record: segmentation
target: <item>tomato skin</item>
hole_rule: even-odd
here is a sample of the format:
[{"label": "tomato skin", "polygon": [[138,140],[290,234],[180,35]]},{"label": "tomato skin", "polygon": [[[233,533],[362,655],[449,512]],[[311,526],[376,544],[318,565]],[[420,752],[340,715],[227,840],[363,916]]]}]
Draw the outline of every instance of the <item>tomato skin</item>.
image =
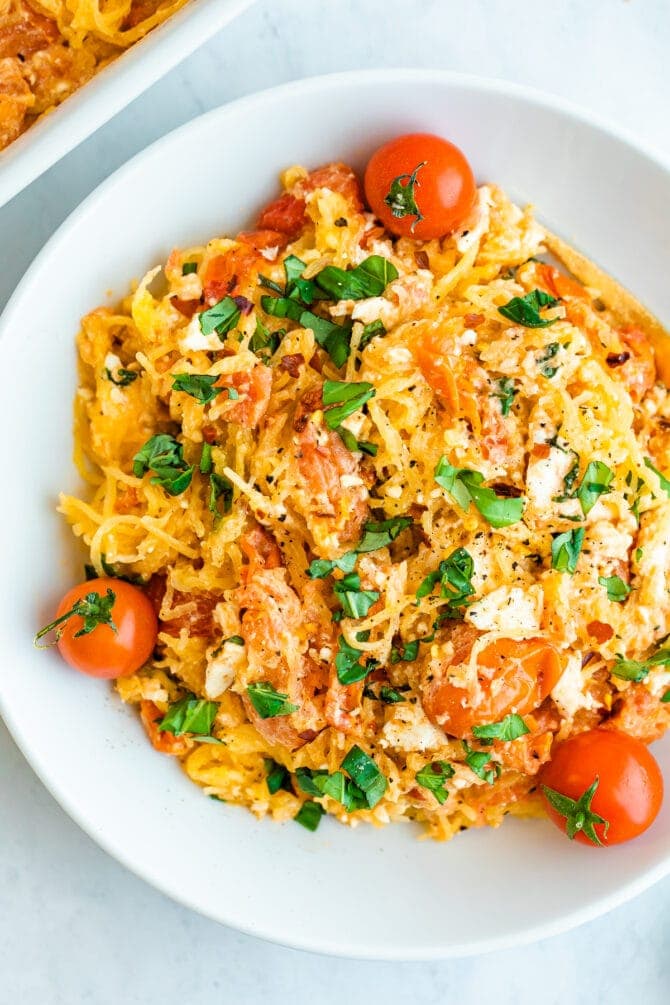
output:
[{"label": "tomato skin", "polygon": [[[443,138],[430,134],[408,134],[392,140],[381,147],[372,155],[366,169],[364,185],[366,196],[372,210],[391,233],[421,240],[428,240],[441,237],[454,231],[465,221],[474,206],[476,195],[476,183],[469,163],[458,147]],[[416,215],[394,216],[385,201],[394,180],[402,176],[410,176],[421,163],[425,165],[418,170],[415,192],[416,203],[424,218],[417,222]]]},{"label": "tomato skin", "polygon": [[[644,743],[630,735],[613,730],[593,729],[573,736],[558,745],[553,752],[551,761],[544,766],[539,776],[539,783],[577,801],[597,777],[599,782],[591,804],[591,810],[610,823],[606,832],[604,824],[595,824],[595,831],[604,847],[632,840],[650,827],[659,812],[663,798],[663,778],[659,765]],[[565,832],[567,820],[549,804],[543,792],[543,797],[549,817],[556,826]],[[574,836],[580,843],[595,846],[581,831]]]},{"label": "tomato skin", "polygon": [[[481,694],[475,706],[468,704],[468,691],[449,682],[449,666],[444,667],[442,673],[434,673],[430,681],[423,689],[423,704],[427,715],[449,735],[464,738],[472,736],[472,727],[502,720],[512,712],[523,715],[536,709],[559,680],[563,670],[563,664],[557,650],[543,638],[517,640],[501,638],[487,646],[479,653],[477,663]],[[466,649],[456,654],[455,661],[464,662],[469,658],[474,636]]]},{"label": "tomato skin", "polygon": [[55,614],[57,618],[69,611],[75,602],[93,591],[104,597],[109,588],[116,595],[110,615],[117,629],[116,633],[106,624],[97,625],[91,632],[78,638],[73,637],[83,624],[82,618],[75,614],[62,624],[57,645],[62,658],[73,668],[89,676],[108,679],[132,675],[145,663],[154,649],[158,628],[156,616],[151,602],[139,588],[115,578],[97,578],[75,586],[64,595]]}]

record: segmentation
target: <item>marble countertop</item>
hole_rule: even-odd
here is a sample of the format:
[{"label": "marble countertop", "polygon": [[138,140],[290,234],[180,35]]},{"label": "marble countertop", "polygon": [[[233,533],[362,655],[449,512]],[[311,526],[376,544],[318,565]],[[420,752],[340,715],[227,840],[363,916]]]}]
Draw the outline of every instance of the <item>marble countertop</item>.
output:
[{"label": "marble countertop", "polygon": [[[487,1000],[505,1003],[601,1002],[658,1005],[670,1001],[670,879],[613,913],[575,931],[529,947],[471,959],[429,964],[398,964],[339,961],[285,950],[227,930],[169,901],[113,861],[73,824],[37,780],[0,722],[0,1001],[47,1005],[215,1002],[273,1005],[313,1000],[322,1005],[417,1001],[429,1005],[451,1000],[474,1005]],[[628,129],[670,159],[669,85],[670,5],[667,0],[410,0],[259,0],[257,5],[0,210],[0,308],[37,251],[65,217],[102,179],[152,140],[203,111],[241,95],[292,79],[328,71],[377,66],[430,66],[504,78],[561,95]]]}]

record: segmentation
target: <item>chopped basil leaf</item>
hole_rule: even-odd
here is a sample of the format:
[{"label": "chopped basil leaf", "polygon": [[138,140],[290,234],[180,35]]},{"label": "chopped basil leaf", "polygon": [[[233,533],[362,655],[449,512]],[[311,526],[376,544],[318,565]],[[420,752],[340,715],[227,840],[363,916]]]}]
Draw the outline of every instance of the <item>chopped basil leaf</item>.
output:
[{"label": "chopped basil leaf", "polygon": [[276,351],[285,332],[284,328],[275,332],[270,330],[257,318],[255,331],[249,342],[249,347],[251,351],[267,358],[271,357]]},{"label": "chopped basil leaf", "polygon": [[308,800],[303,803],[295,817],[294,820],[310,831],[314,832],[318,827],[322,817],[325,812],[321,804]]},{"label": "chopped basil leaf", "polygon": [[670,702],[670,689],[668,689],[663,695],[660,699],[662,703],[666,703]]},{"label": "chopped basil leaf", "polygon": [[183,457],[183,446],[169,434],[157,434],[147,441],[133,459],[133,474],[140,479],[149,470],[155,474],[150,480],[152,484],[157,484],[172,496],[177,495],[184,491],[191,483],[194,467],[187,465]]},{"label": "chopped basil leaf", "polygon": [[650,458],[646,457],[644,460],[645,466],[654,472],[659,479],[660,485],[663,491],[670,497],[670,482],[653,464]]},{"label": "chopped basil leaf", "polygon": [[324,769],[314,770],[302,767],[297,769],[296,776],[300,788],[308,794],[319,797],[328,796],[341,803],[347,813],[367,807],[367,800],[365,795],[357,785],[340,771],[330,774]]},{"label": "chopped basil leaf", "polygon": [[283,765],[277,762],[272,758],[267,757],[263,760],[266,773],[266,782],[269,793],[272,795],[281,790],[292,792],[292,789],[289,770]]},{"label": "chopped basil leaf", "polygon": [[270,682],[257,682],[247,686],[247,694],[255,710],[262,719],[272,718],[280,716],[289,715],[298,710],[299,706],[288,702],[288,695],[277,691]]},{"label": "chopped basil leaf", "polygon": [[[208,503],[208,508],[213,515],[218,518],[231,512],[233,503],[234,487],[231,481],[226,477],[218,474],[212,471],[209,476],[210,483],[210,487]],[[219,500],[222,500],[222,507],[219,506]]]},{"label": "chopped basil leaf", "polygon": [[196,273],[198,266],[196,262],[184,262],[182,265],[182,277],[190,274]]},{"label": "chopped basil leaf", "polygon": [[374,591],[364,591],[360,589],[360,577],[355,571],[346,575],[340,580],[336,581],[333,588],[339,599],[345,616],[352,618],[361,618],[366,616],[370,609],[379,598],[381,593]]},{"label": "chopped basil leaf", "polygon": [[308,311],[303,311],[298,319],[302,327],[311,329],[317,344],[326,350],[337,368],[342,367],[348,358],[350,353],[351,329],[350,325],[339,325],[312,313]]},{"label": "chopped basil leaf", "polygon": [[105,368],[105,372],[107,379],[117,386],[122,387],[128,386],[132,383],[140,376],[139,372],[130,370],[122,367],[119,367],[116,371],[117,377],[109,368]]},{"label": "chopped basil leaf", "polygon": [[376,765],[375,761],[366,754],[358,745],[354,745],[344,759],[341,766],[349,775],[355,784],[364,792],[369,808],[373,808],[382,798],[387,788],[387,780]]},{"label": "chopped basil leaf", "polygon": [[351,573],[355,566],[357,558],[357,552],[347,552],[339,558],[332,560],[315,559],[310,564],[307,573],[310,578],[317,579],[324,578],[331,574],[334,569],[338,569],[345,573]]},{"label": "chopped basil leaf", "polygon": [[546,346],[544,354],[538,358],[536,362],[540,368],[540,372],[546,377],[550,379],[554,376],[558,370],[558,366],[549,365],[549,360],[553,359],[557,354],[560,348],[560,344],[556,341]]},{"label": "chopped basil leaf", "polygon": [[380,296],[390,282],[398,278],[398,271],[388,259],[378,255],[372,255],[352,269],[345,270],[329,265],[314,277],[314,281],[333,300],[356,300]]},{"label": "chopped basil leaf", "polygon": [[399,662],[413,662],[417,659],[420,645],[421,639],[416,639],[405,643],[400,647],[393,647],[391,651],[390,661],[393,665]]},{"label": "chopped basil leaf", "polygon": [[610,672],[615,676],[624,679],[636,682],[644,680],[652,668],[656,666],[670,666],[670,649],[660,649],[647,660],[639,661],[630,659],[626,659],[619,655]]},{"label": "chopped basil leaf", "polygon": [[585,532],[583,526],[573,530],[564,532],[553,537],[551,546],[552,560],[552,567],[558,571],[574,574],[582,548]]},{"label": "chopped basil leaf", "polygon": [[215,375],[183,374],[173,375],[173,390],[180,391],[188,394],[204,405],[210,402],[223,392],[227,392],[231,398],[238,395],[234,389],[214,386],[220,378]]},{"label": "chopped basil leaf", "polygon": [[[94,591],[75,601],[71,608],[39,631],[34,638],[34,645],[38,645],[40,639],[74,616],[80,617],[84,622],[80,629],[74,634],[74,639],[91,633],[100,625],[106,625],[116,634],[118,630],[111,615],[116,598],[115,592],[108,588],[104,596]],[[56,631],[56,642],[60,637],[62,632]]]},{"label": "chopped basil leaf", "polygon": [[201,736],[209,736],[218,710],[218,703],[198,698],[194,695],[189,693],[179,701],[170,704],[164,717],[158,725],[159,730],[168,732],[175,736],[179,736],[185,733],[190,733]]},{"label": "chopped basil leaf", "polygon": [[198,314],[200,329],[205,336],[215,332],[220,337],[235,327],[239,321],[241,313],[234,299],[228,295],[207,310]]},{"label": "chopped basil leaf", "polygon": [[200,473],[205,475],[210,473],[213,467],[212,454],[212,447],[208,442],[203,442],[199,467]]},{"label": "chopped basil leaf", "polygon": [[411,216],[415,217],[410,229],[413,232],[417,224],[424,218],[418,206],[416,199],[416,190],[422,186],[417,177],[419,170],[425,166],[427,162],[420,162],[410,174],[401,174],[393,179],[388,193],[383,201],[390,207],[392,215],[396,218]]},{"label": "chopped basil leaf", "polygon": [[383,337],[387,333],[384,325],[380,318],[365,325],[361,334],[358,346],[360,352],[376,337]]},{"label": "chopped basil leaf", "polygon": [[487,522],[494,528],[502,528],[520,522],[526,501],[523,497],[513,498],[498,495],[492,488],[481,487],[485,477],[479,472],[467,469],[456,468],[449,464],[445,456],[442,456],[435,469],[434,475],[435,481],[449,493],[460,508],[467,510],[471,501]]},{"label": "chopped basil leaf", "polygon": [[580,502],[584,515],[587,515],[596,503],[601,495],[612,491],[609,487],[614,475],[611,469],[601,461],[590,461],[587,467],[579,487],[575,493]]},{"label": "chopped basil leaf", "polygon": [[359,554],[375,551],[387,546],[395,540],[403,530],[412,525],[413,521],[411,517],[402,516],[391,518],[381,522],[368,522],[364,524],[364,534],[356,549]]},{"label": "chopped basil leaf", "polygon": [[398,689],[383,684],[380,689],[380,700],[386,704],[394,704],[407,701]]},{"label": "chopped basil leaf", "polygon": [[466,741],[462,741],[466,754],[465,762],[475,774],[489,784],[493,784],[496,778],[500,775],[501,769],[499,764],[491,761],[491,756],[489,752],[485,751],[477,751],[470,748]]},{"label": "chopped basil leaf", "polygon": [[519,392],[515,387],[515,381],[511,378],[506,377],[498,380],[496,385],[497,389],[493,392],[491,396],[496,397],[500,402],[501,412],[504,417],[509,415],[515,397]]},{"label": "chopped basil leaf", "polygon": [[532,328],[539,328],[546,327],[554,323],[558,319],[543,319],[539,313],[541,308],[554,306],[558,300],[538,288],[522,297],[514,297],[505,305],[498,308],[499,313],[506,318],[525,327]]},{"label": "chopped basil leaf", "polygon": [[296,300],[284,297],[277,298],[265,295],[261,297],[261,308],[270,316],[284,318],[288,318],[294,321],[299,322],[304,310],[304,306]]},{"label": "chopped basil leaf", "polygon": [[624,602],[631,591],[631,587],[617,575],[607,577],[598,577],[599,584],[605,587],[607,591],[608,600],[615,602]]},{"label": "chopped basil leaf", "polygon": [[473,602],[469,599],[475,592],[472,582],[472,576],[474,572],[474,564],[471,556],[464,548],[458,548],[439,564],[438,569],[428,575],[422,582],[416,592],[417,601],[429,595],[437,583],[441,583],[441,590],[440,597],[447,601],[445,617],[459,617],[462,613],[462,608]]},{"label": "chopped basil leaf", "polygon": [[376,393],[372,384],[365,382],[343,382],[326,380],[323,386],[323,406],[330,406],[324,412],[324,420],[327,426],[332,430],[338,429],[344,419],[356,412]]},{"label": "chopped basil leaf", "polygon": [[349,645],[343,636],[338,637],[338,651],[335,657],[335,665],[339,682],[346,686],[363,680],[379,664],[373,659],[368,659],[364,667],[359,661],[364,652]]},{"label": "chopped basil leaf", "polygon": [[473,727],[472,731],[474,736],[482,741],[487,741],[499,740],[508,742],[516,739],[530,732],[523,719],[517,714],[512,713],[507,715],[504,719],[498,722]]},{"label": "chopped basil leaf", "polygon": [[439,760],[426,765],[416,773],[415,777],[417,782],[423,787],[431,791],[440,804],[444,804],[448,796],[448,792],[445,786],[446,781],[452,777],[455,773],[454,768],[447,761]]}]

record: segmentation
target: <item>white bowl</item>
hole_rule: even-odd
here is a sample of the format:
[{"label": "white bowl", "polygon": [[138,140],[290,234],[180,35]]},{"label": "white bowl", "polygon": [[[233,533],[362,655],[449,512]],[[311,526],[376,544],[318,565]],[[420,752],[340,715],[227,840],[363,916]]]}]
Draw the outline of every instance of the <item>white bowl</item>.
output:
[{"label": "white bowl", "polygon": [[51,113],[38,121],[0,154],[0,207],[97,129],[115,114],[220,30],[256,0],[190,0],[185,7],[121,55]]},{"label": "white bowl", "polygon": [[[670,318],[670,288],[664,272],[669,258],[670,172],[634,143],[556,101],[506,84],[430,71],[355,72],[291,84],[211,112],[162,139],[121,169],[84,202],[46,246],[18,288],[2,319],[0,427],[5,429],[2,568],[0,706],[11,732],[45,784],[76,821],[113,856],[172,897],[223,923],[291,946],[350,956],[401,959],[422,959],[479,952],[541,937],[585,921],[632,896],[670,871],[670,798],[652,830],[629,846],[599,850],[569,842],[546,822],[507,820],[500,830],[471,831],[444,845],[419,840],[412,826],[348,829],[327,818],[314,835],[292,823],[257,822],[248,812],[205,798],[170,759],[153,753],[134,714],[122,707],[107,685],[70,672],[55,654],[33,650],[32,633],[49,617],[62,590],[81,576],[81,559],[54,508],[58,490],[76,487],[71,455],[71,401],[75,386],[74,336],[80,316],[108,296],[118,297],[131,281],[172,249],[248,225],[258,207],[276,191],[278,170],[297,161],[311,166],[339,158],[361,167],[379,141],[406,130],[432,130],[452,138],[466,151],[480,180],[495,179],[516,199],[535,202],[541,217],[621,278],[662,317]],[[670,779],[670,743],[654,748]]]}]

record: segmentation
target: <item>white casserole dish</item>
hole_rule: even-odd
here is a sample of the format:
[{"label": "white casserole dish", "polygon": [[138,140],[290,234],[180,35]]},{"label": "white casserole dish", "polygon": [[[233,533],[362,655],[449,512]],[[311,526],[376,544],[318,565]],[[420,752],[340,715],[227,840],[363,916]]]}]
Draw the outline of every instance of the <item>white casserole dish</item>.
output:
[{"label": "white casserole dish", "polygon": [[255,0],[190,0],[187,4],[171,18],[125,52],[61,105],[30,128],[0,154],[0,207],[91,134],[114,115],[251,5]]}]

